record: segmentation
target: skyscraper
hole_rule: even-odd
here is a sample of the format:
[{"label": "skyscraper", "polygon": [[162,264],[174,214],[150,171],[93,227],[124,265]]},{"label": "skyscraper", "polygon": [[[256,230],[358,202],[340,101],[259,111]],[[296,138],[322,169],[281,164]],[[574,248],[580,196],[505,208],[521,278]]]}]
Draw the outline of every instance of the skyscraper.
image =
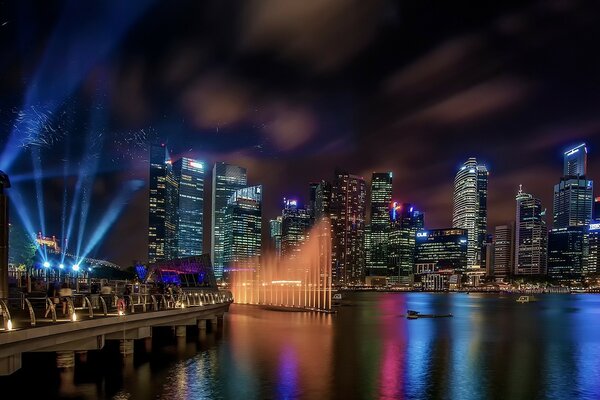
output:
[{"label": "skyscraper", "polygon": [[563,176],[585,176],[587,172],[587,146],[583,143],[573,148],[568,150],[564,153],[563,168]]},{"label": "skyscraper", "polygon": [[202,254],[204,190],[204,167],[201,162],[187,158],[183,158],[172,164],[167,148],[164,144],[151,146],[150,155],[150,182],[149,211],[149,246],[148,259],[150,263]]},{"label": "skyscraper", "polygon": [[512,274],[514,262],[514,252],[515,248],[514,241],[514,224],[510,223],[511,224],[496,226],[494,237],[494,257],[493,276],[496,278],[501,278],[503,279],[508,277]]},{"label": "skyscraper", "polygon": [[564,161],[563,176],[558,184],[554,185],[553,218],[553,226],[555,229],[566,228],[576,226],[587,226],[592,219],[593,203],[593,180],[586,179],[587,167],[587,149],[584,143],[564,153]]},{"label": "skyscraper", "polygon": [[311,224],[315,221],[316,217],[316,211],[317,191],[320,184],[319,182],[311,182],[309,185],[309,201],[307,207],[306,207],[311,219]]},{"label": "skyscraper", "polygon": [[388,249],[388,280],[392,283],[408,283],[410,275],[414,272],[413,270],[416,247],[416,233],[424,228],[424,215],[412,205],[407,203],[401,204],[393,202],[390,211],[390,227]]},{"label": "skyscraper", "polygon": [[468,248],[468,232],[464,229],[453,228],[449,229],[439,229],[423,231],[417,231],[416,238],[415,273],[419,273],[427,271],[436,271],[440,269],[451,269],[462,270],[466,269]]},{"label": "skyscraper", "polygon": [[365,235],[366,191],[366,184],[363,178],[336,170],[332,193],[332,199],[331,203],[334,233],[332,251],[332,273],[334,282],[341,284],[354,284],[363,283],[364,279],[365,255],[364,247]]},{"label": "skyscraper", "polygon": [[258,185],[240,189],[234,191],[228,200],[225,210],[223,224],[224,230],[223,251],[223,263],[227,268],[248,269],[256,271],[260,267],[261,247],[262,209],[262,186]]},{"label": "skyscraper", "polygon": [[584,245],[584,239],[588,228],[581,226],[573,226],[564,228],[556,228],[549,231],[548,238],[548,274],[551,278],[558,279],[571,279],[582,278],[585,256],[587,256],[587,250]]},{"label": "skyscraper", "polygon": [[274,252],[276,258],[279,259],[281,256],[281,250],[282,228],[282,216],[277,216],[276,219],[271,219],[269,222],[269,228],[271,244],[271,247]]},{"label": "skyscraper", "polygon": [[589,225],[587,234],[588,244],[588,255],[584,273],[587,275],[592,274],[596,274],[600,273],[600,223],[596,222]]},{"label": "skyscraper", "polygon": [[547,229],[545,219],[545,211],[541,205],[541,201],[530,194],[524,193],[520,187],[516,200],[517,204],[516,211],[515,250],[515,275],[545,275],[547,270]]},{"label": "skyscraper", "polygon": [[373,173],[371,183],[371,203],[370,224],[368,230],[366,252],[366,273],[371,276],[384,276],[388,275],[388,247],[390,224],[390,208],[392,192],[392,172],[386,172],[384,173]]},{"label": "skyscraper", "polygon": [[281,254],[286,259],[295,258],[300,251],[302,243],[307,239],[311,223],[311,219],[307,210],[299,207],[298,200],[284,199],[284,208],[282,212],[281,235]]},{"label": "skyscraper", "polygon": [[487,200],[488,172],[487,168],[483,165],[478,164],[476,158],[469,158],[460,169],[456,175],[454,183],[454,196],[453,219],[452,226],[455,228],[467,229],[468,233],[467,267],[480,266],[484,263],[482,259],[481,252],[485,238],[487,227]]},{"label": "skyscraper", "polygon": [[177,185],[176,204],[176,222],[175,247],[176,249],[174,258],[181,258],[203,254],[203,221],[204,199],[204,164],[199,161],[188,158],[182,158],[172,164],[173,175]]},{"label": "skyscraper", "polygon": [[212,186],[211,241],[211,257],[216,278],[219,280],[223,278],[224,256],[224,233],[225,235],[224,221],[225,213],[228,201],[235,191],[246,187],[247,183],[246,169],[241,167],[227,164],[223,162],[216,162],[213,168]]},{"label": "skyscraper", "polygon": [[149,221],[148,244],[148,262],[153,263],[160,261],[165,260],[165,251],[166,233],[165,228],[167,200],[166,179],[168,170],[170,166],[167,162],[169,159],[168,151],[165,145],[152,145],[150,151],[149,195]]}]

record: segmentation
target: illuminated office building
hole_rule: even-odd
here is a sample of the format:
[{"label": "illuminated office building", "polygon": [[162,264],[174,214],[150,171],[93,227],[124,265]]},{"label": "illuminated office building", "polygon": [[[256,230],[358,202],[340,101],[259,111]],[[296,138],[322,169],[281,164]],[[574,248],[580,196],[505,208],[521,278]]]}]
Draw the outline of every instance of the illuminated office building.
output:
[{"label": "illuminated office building", "polygon": [[574,227],[558,228],[550,230],[548,237],[548,255],[547,264],[548,274],[551,278],[558,279],[574,279],[581,278],[583,273],[584,261],[587,255],[587,250],[584,245],[585,237],[588,227],[578,226],[572,226]]},{"label": "illuminated office building", "polygon": [[418,270],[418,265],[431,265],[434,271],[441,269],[454,269],[460,271],[464,271],[467,267],[468,241],[468,233],[467,229],[452,228],[448,229],[421,230],[416,233],[416,238],[415,273],[426,272]]},{"label": "illuminated office building", "polygon": [[336,170],[334,183],[332,187],[331,207],[333,220],[332,273],[334,282],[338,284],[357,284],[364,283],[365,253],[364,245],[365,239],[366,189],[364,178]]},{"label": "illuminated office building", "polygon": [[467,267],[479,266],[484,267],[484,258],[482,258],[482,249],[486,234],[487,226],[487,202],[488,170],[484,165],[480,165],[475,158],[469,158],[457,172],[454,183],[453,214],[452,226],[455,228],[466,229],[468,233],[468,244]]},{"label": "illuminated office building", "polygon": [[553,216],[553,228],[557,229],[578,226],[587,226],[591,222],[594,202],[593,193],[593,180],[586,179],[587,167],[587,148],[584,143],[564,153],[564,163],[563,176],[558,184],[554,185]]},{"label": "illuminated office building", "polygon": [[238,166],[227,164],[223,162],[216,162],[213,168],[212,185],[211,240],[211,259],[214,267],[215,277],[219,280],[223,279],[224,258],[225,254],[224,241],[225,229],[224,225],[225,213],[228,201],[234,192],[247,186],[247,180],[246,169]]},{"label": "illuminated office building", "polygon": [[204,164],[199,161],[188,158],[182,158],[172,164],[172,168],[173,176],[176,182],[175,205],[175,218],[176,222],[175,229],[175,244],[172,258],[184,258],[203,254],[203,221],[204,199]]},{"label": "illuminated office building", "polygon": [[514,224],[510,223],[505,225],[496,226],[494,237],[494,253],[493,276],[497,278],[506,278],[512,275],[514,260],[514,251],[515,247],[514,242]]},{"label": "illuminated office building", "polygon": [[298,206],[298,200],[284,199],[284,208],[282,212],[281,235],[281,254],[286,259],[295,258],[301,250],[301,246],[308,237],[311,222],[311,218],[307,210]]},{"label": "illuminated office building", "polygon": [[371,183],[371,192],[370,223],[368,227],[368,231],[365,236],[366,262],[366,273],[371,276],[388,276],[388,245],[390,226],[390,208],[392,192],[392,172],[385,172],[383,173],[373,173]]},{"label": "illuminated office building", "polygon": [[587,230],[587,233],[588,254],[587,262],[583,265],[585,266],[584,273],[586,275],[591,275],[600,274],[600,222],[595,222],[590,224]]},{"label": "illuminated office building", "polygon": [[393,202],[389,212],[390,218],[390,226],[388,248],[388,272],[387,274],[389,283],[408,283],[410,274],[413,274],[413,270],[416,248],[416,233],[424,228],[424,215],[412,205],[407,203],[401,204],[397,202]]},{"label": "illuminated office building", "polygon": [[282,229],[282,216],[277,216],[276,219],[271,219],[269,222],[269,230],[271,243],[271,247],[277,259],[281,258],[281,251]]},{"label": "illuminated office building", "polygon": [[167,175],[171,173],[171,166],[169,162],[169,155],[166,146],[164,145],[152,145],[150,151],[149,195],[149,221],[148,244],[148,262],[153,263],[166,260],[165,250],[166,238],[167,234],[166,230],[167,208]]},{"label": "illuminated office building", "polygon": [[516,211],[515,244],[515,267],[514,274],[518,276],[523,275],[545,275],[547,271],[547,229],[545,219],[545,209],[542,209],[541,201],[530,194],[524,193],[520,187],[516,200],[517,204]]},{"label": "illuminated office building", "polygon": [[261,246],[262,210],[262,186],[258,185],[240,189],[234,191],[228,200],[224,215],[224,252],[223,263],[227,269],[239,269],[256,271],[260,268]]}]

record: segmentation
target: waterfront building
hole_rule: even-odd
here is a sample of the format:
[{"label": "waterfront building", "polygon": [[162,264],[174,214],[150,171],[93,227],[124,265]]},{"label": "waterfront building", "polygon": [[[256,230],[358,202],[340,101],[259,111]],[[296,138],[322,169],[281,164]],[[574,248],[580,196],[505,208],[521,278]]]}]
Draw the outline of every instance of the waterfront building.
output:
[{"label": "waterfront building", "polygon": [[256,271],[260,268],[261,246],[262,210],[262,186],[258,185],[236,190],[232,194],[228,200],[224,215],[224,253],[223,262],[227,269],[248,270]]},{"label": "waterfront building", "polygon": [[587,254],[584,243],[588,228],[581,226],[575,226],[571,227],[551,229],[548,235],[548,274],[551,278],[564,280],[581,278],[583,272],[584,264]]},{"label": "waterfront building", "polygon": [[222,162],[216,162],[213,168],[212,187],[211,237],[211,258],[215,272],[215,276],[217,280],[223,279],[223,274],[225,251],[224,243],[225,227],[225,214],[228,202],[234,192],[247,186],[247,176],[246,169],[238,166],[232,165]]},{"label": "waterfront building", "polygon": [[166,234],[165,230],[166,210],[166,199],[167,195],[166,186],[166,178],[167,174],[170,169],[168,150],[164,144],[151,146],[150,153],[149,194],[149,220],[148,243],[148,262],[152,263],[165,260],[165,248]]},{"label": "waterfront building", "polygon": [[202,255],[203,251],[204,175],[204,164],[200,161],[184,157],[173,163],[172,168],[176,191],[174,194],[175,208],[175,242],[173,247],[171,259],[176,258],[183,258]]},{"label": "waterfront building", "polygon": [[393,202],[390,211],[390,227],[388,249],[388,281],[392,283],[408,283],[410,276],[413,272],[416,247],[416,234],[424,228],[424,214],[411,204],[407,203],[401,204],[397,202]]},{"label": "waterfront building", "polygon": [[416,247],[415,264],[424,265],[435,265],[435,270],[444,269],[453,269],[457,271],[464,271],[467,267],[468,241],[468,233],[467,229],[450,228],[446,229],[422,230],[416,233]]},{"label": "waterfront building", "polygon": [[557,229],[578,226],[587,226],[592,219],[593,203],[593,181],[586,178],[587,168],[587,148],[584,143],[571,149],[564,153],[564,160],[563,177],[561,177],[560,182],[554,186],[553,215],[553,228]]},{"label": "waterfront building", "polygon": [[590,224],[587,230],[587,234],[588,254],[587,261],[584,265],[585,269],[583,274],[589,275],[600,274],[600,223],[597,222]]},{"label": "waterfront building", "polygon": [[284,208],[282,212],[281,227],[281,254],[286,259],[291,259],[296,257],[301,250],[301,246],[308,237],[311,221],[309,212],[305,209],[298,206],[298,200],[284,199]]},{"label": "waterfront building", "polygon": [[366,273],[371,276],[387,276],[389,272],[388,269],[388,248],[390,225],[390,208],[392,192],[392,172],[385,172],[383,173],[373,173],[371,182],[370,207],[370,222],[368,232],[366,236]]},{"label": "waterfront building", "polygon": [[483,245],[482,252],[482,256],[485,261],[481,264],[485,266],[485,272],[481,271],[472,271],[471,276],[478,276],[482,273],[491,278],[494,274],[494,267],[495,247],[492,235],[486,235],[486,239]]},{"label": "waterfront building", "polygon": [[482,249],[485,238],[487,227],[487,203],[488,171],[484,165],[479,164],[475,158],[469,158],[457,172],[454,183],[453,212],[453,217],[452,224],[453,228],[467,229],[468,235],[468,242],[467,265],[469,268],[475,266],[480,266],[484,267],[484,262],[482,258]]},{"label": "waterfront building", "polygon": [[280,259],[281,255],[281,250],[282,228],[282,216],[277,216],[276,219],[271,219],[269,222],[269,230],[270,234],[271,246],[277,259]]},{"label": "waterfront building", "polygon": [[541,201],[530,194],[524,193],[521,186],[516,197],[517,204],[516,211],[515,246],[515,267],[514,274],[518,276],[527,275],[545,275],[547,271],[547,229],[545,219],[546,210],[542,208]]},{"label": "waterfront building", "polygon": [[514,241],[514,223],[510,223],[505,225],[496,226],[494,237],[494,250],[493,275],[495,278],[504,279],[512,275],[514,263],[514,252],[515,248]]},{"label": "waterfront building", "polygon": [[332,251],[332,271],[333,281],[339,285],[364,283],[365,252],[364,248],[365,236],[366,194],[366,184],[364,178],[341,171],[336,171],[334,182],[332,187],[331,210],[333,230]]}]

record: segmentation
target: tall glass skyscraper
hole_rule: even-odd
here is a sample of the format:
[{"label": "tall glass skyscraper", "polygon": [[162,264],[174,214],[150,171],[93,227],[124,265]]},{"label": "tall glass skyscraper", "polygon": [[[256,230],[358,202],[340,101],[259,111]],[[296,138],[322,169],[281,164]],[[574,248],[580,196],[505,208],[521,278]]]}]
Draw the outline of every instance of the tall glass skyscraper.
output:
[{"label": "tall glass skyscraper", "polygon": [[487,168],[483,165],[478,164],[476,158],[469,158],[456,174],[454,185],[453,219],[452,226],[456,228],[466,229],[468,233],[467,267],[479,266],[484,267],[484,262],[482,256],[482,249],[485,239],[487,227],[487,202],[488,172]]},{"label": "tall glass skyscraper", "polygon": [[564,161],[563,176],[558,184],[554,185],[553,218],[553,225],[554,229],[566,228],[577,226],[587,226],[592,219],[593,205],[594,200],[593,193],[593,180],[586,179],[587,167],[587,148],[584,143],[571,149],[564,153]]},{"label": "tall glass skyscraper", "polygon": [[371,219],[368,231],[366,251],[366,271],[369,276],[384,276],[388,275],[388,245],[390,225],[390,209],[392,193],[392,172],[386,172],[384,173],[373,173],[371,183]]},{"label": "tall glass skyscraper", "polygon": [[524,193],[521,187],[516,197],[517,206],[516,211],[515,248],[515,275],[545,275],[547,271],[547,241],[548,237],[545,219],[545,210],[542,208],[541,201],[530,194]]},{"label": "tall glass skyscraper", "polygon": [[364,282],[365,255],[364,247],[365,237],[366,193],[366,184],[364,178],[336,170],[332,193],[332,202],[331,200],[334,236],[332,240],[332,274],[334,282],[341,284],[356,284]]},{"label": "tall glass skyscraper", "polygon": [[311,223],[311,218],[307,210],[299,207],[297,200],[284,199],[284,208],[282,212],[281,235],[281,254],[286,259],[295,258],[301,250],[301,246],[308,236]]},{"label": "tall glass skyscraper", "polygon": [[148,262],[151,263],[202,254],[204,190],[204,167],[201,162],[187,158],[183,158],[172,164],[166,145],[152,145],[150,153],[149,230]]},{"label": "tall glass skyscraper", "polygon": [[199,161],[188,158],[182,158],[172,164],[173,175],[177,184],[176,205],[176,233],[175,238],[176,258],[182,258],[191,256],[202,255],[203,251],[203,222],[204,200],[204,164]]},{"label": "tall glass skyscraper", "polygon": [[223,262],[226,268],[249,269],[256,271],[260,267],[261,247],[262,209],[262,186],[259,185],[240,189],[234,191],[228,200],[225,210],[224,221]]},{"label": "tall glass skyscraper", "polygon": [[388,281],[392,283],[408,283],[410,275],[414,273],[413,269],[416,247],[416,233],[424,228],[424,215],[412,205],[407,203],[401,204],[394,202],[389,213],[391,222],[390,226],[388,250]]},{"label": "tall glass skyscraper", "polygon": [[148,244],[148,262],[152,263],[165,260],[165,253],[166,233],[165,228],[167,201],[167,194],[166,181],[168,172],[170,169],[168,150],[164,144],[162,145],[152,145],[150,151],[149,193],[149,221]]},{"label": "tall glass skyscraper", "polygon": [[212,182],[212,198],[211,229],[211,258],[213,265],[215,276],[219,281],[223,278],[224,258],[224,240],[225,230],[224,223],[225,213],[228,201],[234,192],[247,186],[247,182],[246,169],[241,167],[227,164],[223,162],[219,162],[214,164]]}]

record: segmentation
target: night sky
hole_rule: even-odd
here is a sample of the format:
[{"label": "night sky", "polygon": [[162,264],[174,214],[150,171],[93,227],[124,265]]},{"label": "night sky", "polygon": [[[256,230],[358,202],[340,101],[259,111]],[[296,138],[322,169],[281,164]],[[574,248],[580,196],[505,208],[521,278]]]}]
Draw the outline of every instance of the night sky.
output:
[{"label": "night sky", "polygon": [[[41,229],[36,193],[43,192],[45,233],[60,236],[63,229],[63,206],[69,215],[78,179],[82,188],[79,198],[90,198],[89,215],[81,230],[84,243],[105,216],[113,200],[129,180],[142,180],[145,186],[129,194],[122,213],[91,254],[128,266],[133,259],[146,259],[148,144],[166,142],[176,157],[184,155],[207,162],[224,161],[247,167],[250,184],[264,184],[264,222],[278,214],[283,196],[307,197],[308,182],[332,178],[336,166],[369,179],[373,171],[394,171],[394,199],[414,203],[424,212],[427,228],[450,226],[453,178],[460,164],[472,155],[489,167],[489,228],[513,219],[518,185],[540,198],[551,213],[552,188],[561,175],[562,153],[570,146],[585,141],[590,149],[588,173],[592,179],[600,179],[600,29],[598,1],[550,1],[528,2],[310,0],[200,1],[28,2],[0,1],[0,167],[12,176],[20,210],[28,215],[36,231]],[[76,208],[73,232],[78,232],[81,211]],[[35,163],[40,183],[36,192]]]}]

